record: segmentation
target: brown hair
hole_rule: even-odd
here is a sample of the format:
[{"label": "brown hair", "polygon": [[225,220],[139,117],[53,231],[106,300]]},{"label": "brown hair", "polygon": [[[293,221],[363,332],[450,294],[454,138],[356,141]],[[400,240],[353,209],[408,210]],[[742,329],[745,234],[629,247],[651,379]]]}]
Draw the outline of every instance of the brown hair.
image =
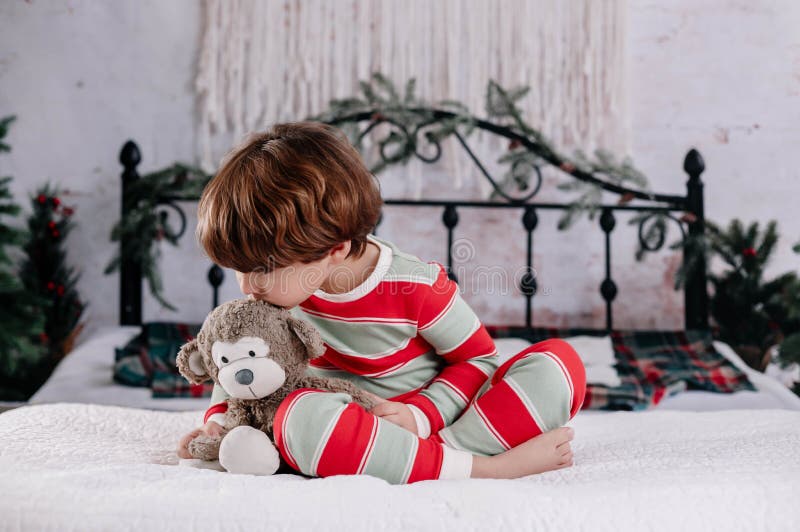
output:
[{"label": "brown hair", "polygon": [[355,149],[337,128],[316,122],[279,123],[266,132],[253,134],[226,156],[219,171],[206,186],[199,201],[197,235],[200,244],[214,263],[242,272],[267,271],[297,262],[307,263],[322,259],[335,245],[351,241],[350,255],[361,256],[366,246],[366,238],[377,223],[382,203],[377,183]]}]

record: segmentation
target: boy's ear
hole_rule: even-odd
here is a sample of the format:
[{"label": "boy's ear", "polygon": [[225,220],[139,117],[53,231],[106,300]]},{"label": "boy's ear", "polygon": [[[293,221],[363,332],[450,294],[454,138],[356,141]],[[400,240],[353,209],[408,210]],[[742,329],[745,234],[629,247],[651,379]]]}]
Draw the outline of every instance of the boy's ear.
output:
[{"label": "boy's ear", "polygon": [[207,381],[210,377],[206,368],[202,353],[199,350],[197,340],[195,338],[182,346],[176,358],[176,361],[179,372],[192,384],[199,384]]},{"label": "boy's ear", "polygon": [[289,316],[288,323],[290,329],[300,340],[306,348],[307,355],[307,359],[315,358],[322,355],[326,350],[321,337],[316,329],[306,321]]}]

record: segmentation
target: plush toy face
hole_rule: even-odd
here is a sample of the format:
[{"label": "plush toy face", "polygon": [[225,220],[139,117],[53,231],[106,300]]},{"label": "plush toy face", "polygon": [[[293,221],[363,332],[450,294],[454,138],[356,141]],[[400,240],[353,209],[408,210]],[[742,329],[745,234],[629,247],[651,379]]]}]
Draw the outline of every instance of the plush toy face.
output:
[{"label": "plush toy face", "polygon": [[244,337],[235,342],[215,341],[212,346],[212,358],[218,369],[217,375],[219,383],[231,397],[243,399],[258,399],[272,394],[282,386],[286,379],[286,372],[276,361],[269,358],[270,349],[268,343],[264,339],[256,337]]},{"label": "plush toy face", "polygon": [[261,301],[240,299],[225,303],[212,311],[206,319],[197,337],[183,346],[176,359],[180,373],[192,383],[200,383],[210,379],[220,385],[231,397],[239,399],[260,399],[273,393],[288,381],[293,382],[303,377],[309,360],[324,353],[324,346],[318,333],[310,324],[294,317],[286,310]]}]

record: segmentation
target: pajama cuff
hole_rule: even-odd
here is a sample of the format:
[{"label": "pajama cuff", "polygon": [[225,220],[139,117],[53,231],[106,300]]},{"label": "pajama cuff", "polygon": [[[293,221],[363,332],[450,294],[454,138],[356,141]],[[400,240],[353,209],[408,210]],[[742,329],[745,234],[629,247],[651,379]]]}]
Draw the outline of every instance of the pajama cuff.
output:
[{"label": "pajama cuff", "polygon": [[418,393],[402,400],[402,402],[408,406],[416,406],[428,421],[430,433],[436,433],[444,427],[445,423],[435,404],[427,397]]},{"label": "pajama cuff", "polygon": [[427,439],[431,434],[431,428],[429,420],[417,406],[412,404],[407,404],[407,406],[411,411],[415,419],[417,430],[417,434],[420,438]]},{"label": "pajama cuff", "polygon": [[457,480],[470,478],[471,475],[473,455],[465,451],[458,450],[442,445],[443,452],[443,456],[441,468],[439,476],[439,480]]},{"label": "pajama cuff", "polygon": [[211,406],[205,413],[203,420],[203,424],[210,420],[219,423],[217,424],[223,425],[224,423],[220,422],[219,419],[225,420],[224,415],[228,408],[227,402],[222,402]]},{"label": "pajama cuff", "polygon": [[210,421],[212,421],[220,425],[221,426],[225,426],[226,416],[224,413],[218,413],[210,415],[206,420],[206,423]]}]

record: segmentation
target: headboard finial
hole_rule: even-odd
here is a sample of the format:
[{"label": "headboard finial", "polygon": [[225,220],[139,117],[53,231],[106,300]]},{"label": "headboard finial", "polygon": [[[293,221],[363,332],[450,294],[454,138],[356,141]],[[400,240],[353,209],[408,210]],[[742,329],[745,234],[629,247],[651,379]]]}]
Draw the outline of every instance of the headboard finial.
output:
[{"label": "headboard finial", "polygon": [[141,162],[141,156],[139,148],[136,143],[129,139],[124,145],[120,153],[119,158],[120,163],[127,169],[135,167]]},{"label": "headboard finial", "polygon": [[685,158],[683,167],[686,173],[689,174],[690,178],[694,180],[698,180],[705,169],[705,164],[703,159],[699,152],[696,149],[692,148],[687,154]]}]

